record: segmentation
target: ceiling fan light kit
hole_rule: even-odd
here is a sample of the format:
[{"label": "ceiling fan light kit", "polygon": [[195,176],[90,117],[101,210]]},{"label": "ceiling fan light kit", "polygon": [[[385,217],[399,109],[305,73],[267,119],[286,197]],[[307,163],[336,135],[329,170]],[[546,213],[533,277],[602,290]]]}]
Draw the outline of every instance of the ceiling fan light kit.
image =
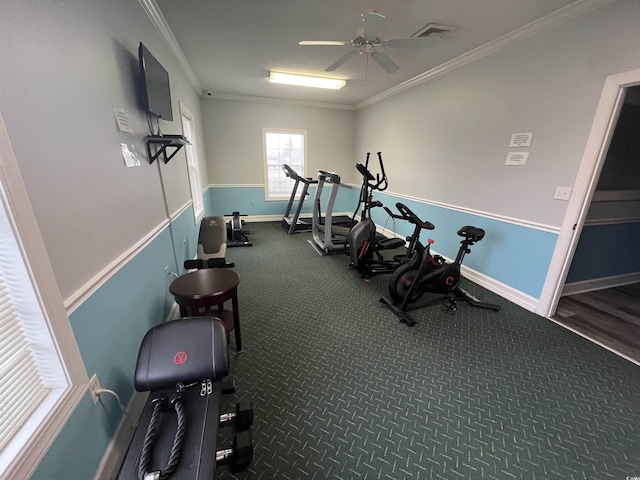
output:
[{"label": "ceiling fan light kit", "polygon": [[325,69],[325,71],[333,71],[340,67],[357,53],[371,57],[386,73],[393,73],[399,70],[399,66],[385,53],[379,49],[384,48],[403,48],[432,46],[438,44],[440,39],[450,32],[452,28],[443,25],[429,24],[410,38],[386,39],[381,39],[381,29],[387,17],[373,11],[369,11],[362,15],[364,23],[363,34],[349,41],[324,40],[310,40],[300,41],[298,45],[323,46],[343,46],[350,45],[353,49],[345,54]]},{"label": "ceiling fan light kit", "polygon": [[334,78],[303,75],[282,72],[270,71],[269,82],[272,83],[319,88],[338,90],[346,85],[346,80],[342,79]]}]

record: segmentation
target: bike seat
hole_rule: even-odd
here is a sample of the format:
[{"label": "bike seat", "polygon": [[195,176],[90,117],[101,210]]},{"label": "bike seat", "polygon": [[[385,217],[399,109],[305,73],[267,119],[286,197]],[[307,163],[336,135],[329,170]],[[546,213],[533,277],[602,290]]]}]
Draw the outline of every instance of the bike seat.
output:
[{"label": "bike seat", "polygon": [[465,226],[458,230],[457,234],[462,237],[463,237],[467,240],[470,240],[474,242],[481,241],[485,234],[485,231],[482,229],[477,227],[469,226]]}]

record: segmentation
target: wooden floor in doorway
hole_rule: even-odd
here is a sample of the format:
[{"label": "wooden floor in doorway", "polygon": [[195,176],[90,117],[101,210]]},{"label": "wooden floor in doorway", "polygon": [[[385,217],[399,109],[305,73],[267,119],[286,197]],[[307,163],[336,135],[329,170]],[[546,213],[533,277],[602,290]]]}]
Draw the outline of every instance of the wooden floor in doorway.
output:
[{"label": "wooden floor in doorway", "polygon": [[640,283],[560,297],[561,298],[555,314],[552,319],[596,342],[607,347],[640,364]]}]

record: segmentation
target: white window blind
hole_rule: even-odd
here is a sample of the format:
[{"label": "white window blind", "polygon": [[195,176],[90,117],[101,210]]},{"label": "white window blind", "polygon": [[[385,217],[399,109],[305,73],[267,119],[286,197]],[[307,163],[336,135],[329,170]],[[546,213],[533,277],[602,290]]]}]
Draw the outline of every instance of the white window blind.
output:
[{"label": "white window blind", "polygon": [[32,280],[13,226],[13,221],[7,208],[3,189],[0,184],[0,248],[0,450],[4,450],[6,446],[27,421],[52,388],[56,388],[65,385],[65,375],[60,363],[38,298],[32,284]]}]

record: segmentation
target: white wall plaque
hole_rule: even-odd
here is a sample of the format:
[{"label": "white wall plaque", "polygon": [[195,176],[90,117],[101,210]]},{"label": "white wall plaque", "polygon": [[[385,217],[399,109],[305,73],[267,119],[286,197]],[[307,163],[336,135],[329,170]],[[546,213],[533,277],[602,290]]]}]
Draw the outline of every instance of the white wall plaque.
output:
[{"label": "white wall plaque", "polygon": [[526,165],[527,160],[530,152],[509,152],[506,160],[505,165],[515,165],[517,166]]},{"label": "white wall plaque", "polygon": [[522,133],[516,133],[512,134],[510,142],[509,147],[530,147],[532,140],[533,132],[526,132]]},{"label": "white wall plaque", "polygon": [[117,124],[119,131],[127,133],[134,134],[134,132],[131,125],[129,116],[127,111],[123,108],[117,108],[115,107],[113,108]]}]

